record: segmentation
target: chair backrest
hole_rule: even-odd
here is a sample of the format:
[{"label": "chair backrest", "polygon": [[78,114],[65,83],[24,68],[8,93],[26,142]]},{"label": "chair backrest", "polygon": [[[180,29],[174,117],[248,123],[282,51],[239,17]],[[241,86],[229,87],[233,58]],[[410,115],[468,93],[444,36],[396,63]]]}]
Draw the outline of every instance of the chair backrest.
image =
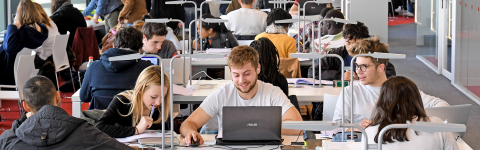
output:
[{"label": "chair backrest", "polygon": [[280,64],[279,69],[280,73],[286,77],[287,78],[301,78],[301,74],[300,65],[298,58],[280,58]]},{"label": "chair backrest", "polygon": [[56,35],[54,40],[53,51],[52,56],[53,54],[53,59],[55,66],[55,72],[57,72],[61,71],[70,67],[68,57],[66,50],[67,45],[69,37],[69,34],[64,34],[66,35]]},{"label": "chair backrest", "polygon": [[34,50],[32,49],[27,48],[23,48],[18,54],[17,52],[17,55],[15,59],[14,65],[14,72],[18,71],[17,70],[17,67],[15,65],[18,65],[19,57],[25,55],[32,55],[33,52],[34,54]]},{"label": "chair backrest", "polygon": [[292,95],[288,96],[288,97],[290,101],[299,112],[301,115],[301,112],[299,106],[298,100],[296,96],[297,95]]},{"label": "chair backrest", "polygon": [[20,55],[22,56],[18,57],[18,65],[14,66],[18,70],[14,72],[14,73],[16,85],[19,92],[19,95],[20,99],[24,99],[23,96],[23,87],[27,80],[36,75],[35,74],[34,68],[35,70],[34,64],[34,60],[35,56],[27,55]]},{"label": "chair backrest", "polygon": [[224,77],[225,80],[232,80],[231,72],[229,66],[225,66]]},{"label": "chair backrest", "polygon": [[323,121],[332,121],[334,114],[334,113],[336,106],[337,101],[339,96],[337,95],[324,94],[323,103]]},{"label": "chair backrest", "polygon": [[[179,41],[180,43],[180,48],[179,46],[180,50],[182,50],[188,51],[189,44],[188,46],[189,43],[189,40],[183,40]],[[184,52],[183,54],[185,54]]]},{"label": "chair backrest", "polygon": [[245,45],[250,46],[250,42],[251,43],[255,40],[237,40],[239,45],[242,46],[240,45]]}]

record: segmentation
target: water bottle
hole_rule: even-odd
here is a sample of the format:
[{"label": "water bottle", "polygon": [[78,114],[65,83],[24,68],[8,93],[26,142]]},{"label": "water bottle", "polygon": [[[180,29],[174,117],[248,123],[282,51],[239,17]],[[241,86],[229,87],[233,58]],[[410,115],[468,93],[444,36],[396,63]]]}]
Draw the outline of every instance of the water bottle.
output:
[{"label": "water bottle", "polygon": [[87,70],[92,62],[93,64],[93,56],[89,56],[89,60],[87,64]]}]

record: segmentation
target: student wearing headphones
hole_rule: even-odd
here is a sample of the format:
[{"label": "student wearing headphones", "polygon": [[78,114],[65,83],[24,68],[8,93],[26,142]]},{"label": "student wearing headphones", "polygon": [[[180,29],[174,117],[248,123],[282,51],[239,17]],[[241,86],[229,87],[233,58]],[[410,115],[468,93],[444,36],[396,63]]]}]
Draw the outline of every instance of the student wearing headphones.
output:
[{"label": "student wearing headphones", "polygon": [[[161,75],[161,67],[154,65],[143,70],[138,77],[137,81],[133,90],[127,90],[116,95],[105,112],[96,125],[97,128],[112,137],[117,138],[127,137],[132,135],[144,133],[146,129],[162,129],[162,124],[166,125],[165,129],[169,129],[168,123],[161,123],[162,114],[164,117],[165,121],[168,120],[170,109],[170,94],[171,90],[169,89],[170,85],[169,78],[166,74]],[[161,76],[164,76],[164,101],[162,101],[161,88]],[[165,115],[161,113],[161,105],[165,105]]]}]

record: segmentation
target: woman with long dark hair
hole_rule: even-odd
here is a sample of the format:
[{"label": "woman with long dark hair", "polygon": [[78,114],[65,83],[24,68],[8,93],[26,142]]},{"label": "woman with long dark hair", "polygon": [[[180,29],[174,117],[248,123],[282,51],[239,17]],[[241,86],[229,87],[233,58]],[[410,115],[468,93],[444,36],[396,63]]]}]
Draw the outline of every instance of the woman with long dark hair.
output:
[{"label": "woman with long dark hair", "polygon": [[[205,50],[209,48],[233,48],[239,45],[235,36],[233,36],[232,32],[228,30],[224,24],[225,23],[210,23],[202,22],[202,28],[200,28],[200,24],[197,24],[197,32],[200,37],[200,31],[202,36],[201,38],[202,44],[197,44],[198,39],[193,42],[193,48],[200,49],[199,45],[203,45],[203,50]],[[217,18],[216,18],[210,14],[205,14],[201,16],[204,20],[209,18],[214,19],[219,19]]]},{"label": "woman with long dark hair", "polygon": [[259,54],[259,62],[261,66],[261,70],[259,74],[258,75],[258,79],[264,82],[274,84],[272,85],[276,86],[280,87],[283,92],[288,96],[288,83],[286,79],[279,71],[279,67],[280,63],[279,59],[279,55],[275,46],[268,38],[260,38],[257,40],[253,41],[250,45],[250,47],[254,48]]},{"label": "woman with long dark hair", "polygon": [[[364,122],[370,123],[370,127],[366,128],[369,144],[378,143],[379,132],[386,126],[392,124],[404,124],[408,121],[412,122],[419,121],[428,122],[443,123],[443,121],[436,117],[428,117],[424,109],[422,98],[418,89],[414,82],[407,78],[402,76],[395,76],[397,77],[392,77],[382,84],[380,96],[373,114],[371,122],[365,118]],[[383,149],[393,150],[398,149],[449,149],[459,149],[451,132],[417,132],[412,129],[391,129],[386,132],[383,137]]]}]

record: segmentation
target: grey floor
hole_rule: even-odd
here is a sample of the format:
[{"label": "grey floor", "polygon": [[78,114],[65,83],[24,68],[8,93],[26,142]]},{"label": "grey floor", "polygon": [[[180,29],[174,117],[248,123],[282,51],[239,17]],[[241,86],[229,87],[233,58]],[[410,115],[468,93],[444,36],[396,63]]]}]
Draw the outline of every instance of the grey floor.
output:
[{"label": "grey floor", "polygon": [[410,79],[416,83],[419,89],[423,91],[427,94],[435,96],[445,100],[451,105],[466,104],[472,104],[473,106],[471,110],[467,126],[467,130],[463,138],[466,143],[475,150],[480,149],[480,110],[480,106],[462,93],[451,84],[451,81],[446,78],[442,75],[437,74],[420,61],[415,58],[416,52],[416,24],[406,24],[404,25],[389,26],[389,44],[391,53],[399,53],[406,54],[407,58],[404,60],[394,60],[390,61],[395,65],[397,75],[404,76]]}]

